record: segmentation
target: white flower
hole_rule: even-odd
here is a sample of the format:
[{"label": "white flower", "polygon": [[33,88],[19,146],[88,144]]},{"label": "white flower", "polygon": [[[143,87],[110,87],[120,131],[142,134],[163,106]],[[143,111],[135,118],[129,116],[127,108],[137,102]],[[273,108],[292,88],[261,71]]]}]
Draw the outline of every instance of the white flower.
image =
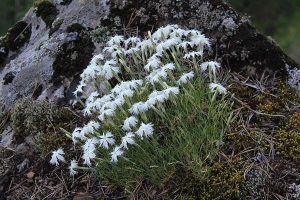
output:
[{"label": "white flower", "polygon": [[104,58],[103,54],[97,54],[99,55],[95,55],[92,59],[90,63],[94,63],[99,65],[100,63],[99,62],[100,60],[104,60]]},{"label": "white flower", "polygon": [[99,136],[100,140],[99,141],[100,146],[104,147],[104,148],[108,149],[109,144],[110,145],[112,145],[116,142],[115,141],[113,137],[113,134],[110,132],[106,132],[108,133],[101,135],[103,136]]},{"label": "white flower", "polygon": [[196,46],[200,47],[200,51],[203,51],[203,46],[205,45],[210,46],[210,42],[209,41],[204,35],[200,34],[201,35],[194,36],[191,38],[191,42]]},{"label": "white flower", "polygon": [[119,97],[117,98],[112,102],[117,106],[121,106],[125,103],[125,99],[121,96],[122,97],[117,96]]},{"label": "white flower", "polygon": [[188,79],[192,79],[194,77],[194,73],[192,70],[191,72],[183,74],[179,79],[177,82],[179,86],[180,85],[183,83],[183,84],[186,83],[187,83]]},{"label": "white flower", "polygon": [[160,82],[160,81],[162,78],[166,78],[168,74],[167,73],[165,70],[161,69],[156,69],[147,76],[146,75],[146,80],[150,82],[153,86],[156,83]]},{"label": "white flower", "polygon": [[158,58],[156,54],[152,55],[148,60],[148,62],[144,67],[144,68],[146,71],[150,71],[151,70],[150,67],[154,68],[155,69],[156,69],[160,66],[161,62],[159,58]]},{"label": "white flower", "polygon": [[98,117],[98,118],[100,121],[104,121],[106,115],[107,116],[113,116],[115,112],[115,110],[113,109],[107,109],[103,111]]},{"label": "white flower", "polygon": [[66,154],[64,153],[62,148],[60,148],[56,151],[53,151],[52,153],[52,157],[50,161],[51,164],[56,164],[57,167],[59,164],[58,160],[59,161],[65,162],[65,160],[63,156],[62,155]]},{"label": "white flower", "polygon": [[135,46],[140,47],[141,51],[143,51],[143,52],[147,50],[148,49],[153,49],[153,41],[152,43],[151,39],[146,39],[148,40],[144,40],[136,44],[138,45]]},{"label": "white flower", "polygon": [[119,92],[121,93],[117,96],[123,98],[124,96],[131,97],[133,96],[134,92],[133,90],[129,89],[127,90],[125,90],[121,92]]},{"label": "white flower", "polygon": [[167,38],[170,33],[174,30],[178,28],[178,25],[167,25],[167,26],[159,28],[156,32],[154,32],[152,36],[153,38],[154,39],[159,40],[165,38]]},{"label": "white flower", "polygon": [[96,156],[95,151],[96,147],[95,149],[95,144],[99,143],[98,142],[98,139],[94,138],[89,138],[89,140],[88,138],[83,146],[82,146],[84,153],[82,157],[84,160],[84,164],[88,164],[86,165],[91,166],[91,164],[90,159],[94,159]]},{"label": "white flower", "polygon": [[171,46],[179,44],[181,41],[181,39],[176,37],[177,38],[173,38],[166,40],[167,41],[161,43],[157,45],[156,50],[158,54],[162,54],[165,50],[168,50]]},{"label": "white flower", "polygon": [[169,63],[165,65],[162,67],[162,70],[166,71],[167,69],[172,70],[176,69],[175,68],[175,67],[174,63]]},{"label": "white flower", "polygon": [[114,60],[109,60],[107,61],[106,61],[104,65],[102,67],[102,72],[101,70],[100,75],[104,76],[105,78],[109,80],[110,79],[113,77],[114,77],[114,73],[117,74],[119,72],[120,68],[116,66],[112,66],[117,64],[118,63]]},{"label": "white flower", "polygon": [[179,94],[179,88],[177,87],[169,87],[166,89],[162,91],[168,96],[166,97],[168,97],[171,91],[173,94]]},{"label": "white flower", "polygon": [[137,47],[132,47],[134,48],[131,48],[125,51],[124,54],[126,55],[131,54],[135,54],[133,53],[138,52],[141,50]]},{"label": "white flower", "polygon": [[131,145],[135,144],[135,140],[133,139],[135,135],[131,132],[128,132],[123,138],[122,136],[122,140],[121,147],[125,148],[123,149],[128,149],[127,144],[131,144]]},{"label": "white flower", "polygon": [[115,44],[111,46],[109,46],[104,48],[103,52],[108,51],[111,55],[111,57],[115,59],[116,61],[117,59],[117,55],[121,55],[125,53],[124,52],[125,50],[119,46]]},{"label": "white flower", "polygon": [[170,38],[177,38],[175,37],[180,38],[183,36],[187,35],[188,33],[189,32],[183,29],[177,28],[179,29],[172,30],[174,31],[170,34]]},{"label": "white flower", "polygon": [[210,90],[213,92],[216,90],[222,94],[226,94],[227,92],[226,88],[219,84],[214,83],[210,83],[209,86]]},{"label": "white flower", "polygon": [[82,128],[82,131],[84,134],[93,133],[96,128],[97,130],[100,126],[101,125],[97,122],[92,120],[93,121],[91,121],[86,125]]},{"label": "white flower", "polygon": [[137,87],[142,85],[143,84],[143,80],[133,80],[129,81],[130,88],[137,90]]},{"label": "white flower", "polygon": [[117,157],[123,155],[124,151],[121,150],[121,146],[116,146],[115,148],[114,146],[114,151],[110,153],[111,157],[111,162],[117,162],[118,161]]},{"label": "white flower", "polygon": [[132,116],[129,117],[125,120],[123,125],[122,128],[124,130],[131,130],[131,126],[134,127],[136,127],[136,125],[138,121],[138,119],[136,117]]},{"label": "white flower", "polygon": [[108,46],[111,46],[115,44],[120,44],[123,40],[124,42],[124,37],[119,35],[112,37],[107,43]]},{"label": "white flower", "polygon": [[202,56],[203,54],[203,52],[197,51],[198,52],[193,51],[191,52],[190,52],[186,54],[185,54],[183,58],[186,59],[197,56]]},{"label": "white flower", "polygon": [[94,100],[97,99],[99,95],[100,94],[96,91],[95,91],[93,92],[92,92],[86,100],[86,104],[96,101]]},{"label": "white flower", "polygon": [[87,139],[83,131],[82,132],[82,128],[77,127],[77,129],[76,127],[72,134],[72,138],[74,145],[77,141],[76,140],[76,138],[82,139],[80,140],[85,140]]},{"label": "white flower", "polygon": [[95,69],[99,67],[95,65],[97,64],[90,64],[83,72],[80,76],[83,80],[84,79],[88,80],[88,78],[95,78],[96,73]]},{"label": "white flower", "polygon": [[182,42],[176,46],[181,47],[185,50],[187,50],[188,44],[190,47],[190,42],[184,41]]},{"label": "white flower", "polygon": [[82,93],[83,91],[83,87],[85,87],[87,85],[84,80],[81,80],[75,91],[73,93],[77,98],[78,94],[78,93]]},{"label": "white flower", "polygon": [[213,72],[215,75],[215,72],[216,68],[220,68],[220,64],[214,61],[208,61],[210,62],[205,62],[200,65],[202,71],[206,71],[209,66],[210,68]]},{"label": "white flower", "polygon": [[155,91],[151,93],[148,97],[147,103],[151,105],[155,105],[157,101],[161,102],[162,104],[167,98],[168,100],[168,94],[163,91]]},{"label": "white flower", "polygon": [[73,176],[78,173],[78,172],[73,169],[78,168],[78,164],[76,160],[72,160],[70,166],[69,165],[70,175],[72,175]]},{"label": "white flower", "polygon": [[124,43],[126,48],[128,48],[129,43],[130,44],[135,45],[141,42],[140,38],[136,37],[131,37],[127,39],[124,41]]},{"label": "white flower", "polygon": [[147,111],[149,109],[149,105],[145,102],[138,102],[134,104],[133,104],[131,108],[130,107],[129,112],[133,114],[137,114]]},{"label": "white flower", "polygon": [[153,124],[149,123],[147,124],[142,123],[138,130],[135,133],[143,139],[143,136],[146,136],[147,137],[153,134]]}]

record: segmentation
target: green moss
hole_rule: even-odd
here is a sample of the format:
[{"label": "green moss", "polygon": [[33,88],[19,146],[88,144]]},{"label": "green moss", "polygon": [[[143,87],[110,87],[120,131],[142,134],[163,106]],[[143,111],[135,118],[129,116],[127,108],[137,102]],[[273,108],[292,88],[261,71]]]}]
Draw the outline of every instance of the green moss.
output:
[{"label": "green moss", "polygon": [[296,103],[300,103],[300,100],[299,95],[296,89],[282,82],[280,82],[278,89],[278,91],[282,99],[292,101]]},{"label": "green moss", "polygon": [[298,159],[299,161],[300,155],[300,145],[299,147],[300,141],[300,137],[299,132],[291,131],[289,132],[285,130],[280,130],[279,133],[276,134],[275,139],[276,137],[277,150],[278,152],[287,158],[292,159]]},{"label": "green moss", "polygon": [[10,72],[6,74],[3,79],[3,84],[6,85],[12,82],[15,76],[16,75],[12,72]]},{"label": "green moss", "polygon": [[67,33],[76,32],[80,32],[84,30],[86,30],[86,28],[80,24],[79,23],[75,23],[71,25],[66,28]]},{"label": "green moss", "polygon": [[53,23],[49,32],[49,36],[50,36],[59,29],[64,20],[60,18],[58,19],[53,22]]},{"label": "green moss", "polygon": [[13,27],[9,29],[6,35],[3,40],[6,46],[11,50],[16,50],[23,46],[30,38],[31,34],[31,24],[28,24],[24,21],[18,21]]},{"label": "green moss", "polygon": [[0,36],[0,65],[5,61],[8,55],[9,51],[8,47],[4,41],[4,36],[2,39]]},{"label": "green moss", "polygon": [[180,183],[179,188],[181,188],[180,195],[184,200],[187,197],[194,199],[201,199],[205,200],[216,199],[239,199],[238,197],[240,194],[240,186],[242,185],[244,177],[243,176],[245,168],[247,163],[242,163],[240,158],[236,158],[231,162],[225,163],[217,162],[214,164],[212,166],[208,176],[205,178],[200,178],[189,173],[184,175],[181,179]]},{"label": "green moss", "polygon": [[39,0],[34,3],[34,7],[36,8],[35,12],[37,16],[42,18],[46,25],[46,26],[50,28],[51,27],[53,22],[56,18],[57,14],[58,16],[58,11],[54,5],[50,2],[46,0]]},{"label": "green moss", "polygon": [[53,64],[53,68],[54,72],[52,78],[53,83],[57,80],[59,81],[61,76],[68,77],[72,77],[81,73],[86,67],[89,63],[93,55],[92,55],[94,51],[95,47],[93,42],[90,36],[88,31],[81,25],[76,23],[66,28],[69,35],[68,34],[66,41],[60,48],[57,53],[56,58]]},{"label": "green moss", "polygon": [[31,134],[36,134],[52,128],[52,124],[57,121],[62,120],[63,116],[58,106],[53,103],[45,101],[35,100],[28,98],[23,98],[18,101],[11,110],[11,119],[10,117],[11,126],[15,133],[15,140],[20,141],[27,136]]},{"label": "green moss", "polygon": [[63,126],[69,130],[73,130],[76,126],[77,121],[74,120],[75,115],[67,108],[61,108],[59,112],[61,117],[59,121],[53,121],[52,128],[47,130],[43,132],[39,132],[35,137],[35,145],[36,149],[40,154],[43,158],[44,157],[50,152],[59,148],[64,147],[69,148],[70,146],[70,138],[67,137],[59,128]]},{"label": "green moss", "polygon": [[68,5],[73,1],[71,0],[64,0],[59,4],[62,5]]}]

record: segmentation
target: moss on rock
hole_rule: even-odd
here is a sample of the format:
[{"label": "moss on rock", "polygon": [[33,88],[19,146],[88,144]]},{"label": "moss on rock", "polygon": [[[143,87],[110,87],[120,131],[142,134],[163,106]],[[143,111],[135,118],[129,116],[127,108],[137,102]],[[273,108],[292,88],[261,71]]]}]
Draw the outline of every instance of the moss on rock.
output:
[{"label": "moss on rock", "polygon": [[44,0],[39,0],[34,3],[35,11],[35,12],[37,16],[42,18],[46,25],[46,26],[50,28],[51,27],[53,22],[56,18],[56,15],[57,17],[59,11],[58,10],[50,1]]},{"label": "moss on rock", "polygon": [[19,100],[11,110],[11,117],[10,121],[11,126],[15,133],[15,137],[16,141],[21,141],[27,136],[31,134],[36,134],[45,130],[52,128],[51,125],[54,121],[62,120],[63,116],[58,106],[53,103],[45,101],[38,100],[34,100],[31,98],[24,98]]},{"label": "moss on rock", "polygon": [[57,19],[53,22],[51,27],[49,31],[49,36],[50,36],[59,29],[64,20],[60,18]]},{"label": "moss on rock", "polygon": [[12,72],[10,72],[6,74],[5,75],[3,79],[3,84],[6,85],[12,82],[15,76],[16,75]]},{"label": "moss on rock", "polygon": [[65,40],[65,42],[59,49],[55,60],[53,64],[53,68],[54,72],[52,77],[52,81],[60,80],[60,75],[68,78],[80,74],[86,67],[89,63],[93,55],[92,55],[95,48],[94,44],[87,30],[81,25],[77,23],[70,25],[67,29],[68,34]]},{"label": "moss on rock", "polygon": [[8,54],[7,53],[7,51],[6,47],[10,49],[11,50],[16,50],[23,46],[25,43],[29,41],[31,34],[31,24],[28,24],[24,21],[18,21],[13,27],[9,29],[5,37],[4,37],[2,45],[3,45],[2,50],[4,51],[4,55]]},{"label": "moss on rock", "polygon": [[8,55],[9,51],[8,47],[7,46],[4,41],[4,38],[0,38],[0,66],[5,61]]}]

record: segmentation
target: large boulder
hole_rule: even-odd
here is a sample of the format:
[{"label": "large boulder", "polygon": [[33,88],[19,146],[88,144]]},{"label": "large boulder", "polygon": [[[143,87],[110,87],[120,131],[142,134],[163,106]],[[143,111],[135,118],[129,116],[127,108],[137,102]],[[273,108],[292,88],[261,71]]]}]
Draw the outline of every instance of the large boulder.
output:
[{"label": "large boulder", "polygon": [[109,37],[116,34],[146,36],[148,31],[152,31],[165,24],[177,24],[184,28],[201,30],[210,40],[212,47],[204,59],[211,59],[219,61],[223,67],[242,73],[248,76],[260,76],[264,74],[280,76],[285,81],[291,71],[290,83],[299,88],[299,77],[294,75],[299,73],[297,63],[291,59],[269,38],[264,36],[255,29],[248,18],[240,14],[223,1],[208,0],[166,1],[151,0],[145,1],[123,1],[111,0],[107,1],[59,0],[38,0],[20,22],[10,29],[5,37],[0,40],[0,92],[7,108],[11,107],[20,97],[32,97],[40,99],[48,99],[59,104],[71,103],[74,98],[72,94],[79,80],[79,75],[95,54],[99,53]]}]

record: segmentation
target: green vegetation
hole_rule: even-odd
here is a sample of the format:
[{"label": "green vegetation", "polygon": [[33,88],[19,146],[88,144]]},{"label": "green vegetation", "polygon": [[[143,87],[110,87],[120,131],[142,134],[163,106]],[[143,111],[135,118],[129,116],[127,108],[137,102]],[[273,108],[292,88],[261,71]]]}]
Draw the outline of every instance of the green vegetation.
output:
[{"label": "green vegetation", "polygon": [[46,23],[47,27],[51,28],[52,26],[53,21],[55,20],[58,13],[59,13],[55,6],[49,1],[47,0],[39,0],[34,3],[35,11],[35,12],[37,16],[42,18],[45,23]]},{"label": "green vegetation", "polygon": [[22,139],[31,134],[36,134],[53,128],[53,123],[61,121],[62,123],[67,116],[64,116],[62,112],[57,105],[51,102],[44,101],[38,100],[34,100],[31,98],[24,98],[19,100],[11,110],[11,126],[15,132],[15,136],[17,140]]},{"label": "green vegetation", "polygon": [[[116,36],[111,39],[104,51],[111,52],[112,60],[105,60],[102,54],[95,56],[85,71],[81,74],[82,80],[76,91],[86,94],[81,90],[83,86],[90,85],[95,91],[87,97],[84,112],[91,116],[91,121],[82,128],[76,128],[72,134],[67,132],[76,144],[82,144],[84,164],[96,169],[99,176],[107,181],[114,187],[125,189],[127,194],[134,195],[136,188],[142,181],[160,188],[176,176],[179,169],[187,173],[194,179],[202,180],[205,176],[209,175],[216,156],[219,150],[225,132],[231,116],[231,102],[224,87],[219,84],[218,73],[219,64],[215,62],[202,62],[203,49],[209,44],[207,39],[199,32],[194,30],[187,31],[180,29],[175,25],[169,25],[160,29],[143,41],[135,37],[124,40],[122,36]],[[101,82],[106,83],[110,89],[110,93],[103,96],[99,95],[102,91],[97,89]],[[76,175],[78,167],[73,168],[71,163],[71,174]],[[58,164],[54,151],[52,159],[54,164]],[[110,65],[119,63],[120,68]]]}]

